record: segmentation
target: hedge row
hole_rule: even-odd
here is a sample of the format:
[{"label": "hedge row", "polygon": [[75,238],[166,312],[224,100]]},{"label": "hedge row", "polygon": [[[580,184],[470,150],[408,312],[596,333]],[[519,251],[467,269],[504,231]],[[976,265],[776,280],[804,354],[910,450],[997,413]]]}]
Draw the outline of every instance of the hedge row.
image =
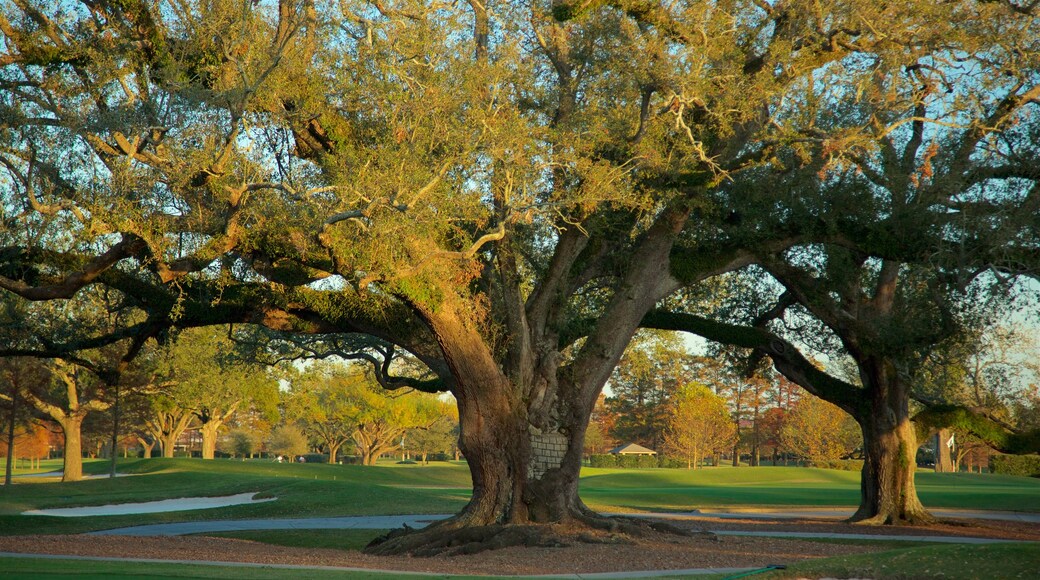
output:
[{"label": "hedge row", "polygon": [[672,458],[650,455],[624,455],[602,454],[595,454],[590,456],[590,466],[600,468],[653,468],[657,467],[672,468],[686,467],[685,462]]},{"label": "hedge row", "polygon": [[826,469],[830,469],[848,471],[861,471],[863,467],[863,460],[822,460],[820,461],[810,461],[806,463],[806,467],[812,467]]},{"label": "hedge row", "polygon": [[995,455],[990,458],[990,470],[994,473],[1010,475],[1040,477],[1040,456],[1036,455]]}]

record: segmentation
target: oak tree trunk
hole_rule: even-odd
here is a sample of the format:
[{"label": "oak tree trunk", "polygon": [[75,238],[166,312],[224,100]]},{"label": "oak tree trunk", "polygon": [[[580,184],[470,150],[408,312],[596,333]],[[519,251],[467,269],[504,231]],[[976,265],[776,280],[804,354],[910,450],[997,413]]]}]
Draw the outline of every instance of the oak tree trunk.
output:
[{"label": "oak tree trunk", "polygon": [[938,473],[949,473],[954,471],[951,455],[951,450],[947,443],[950,439],[951,435],[951,431],[947,429],[940,429],[936,435],[935,470]]},{"label": "oak tree trunk", "polygon": [[142,447],[142,454],[143,458],[151,458],[152,456],[153,449],[156,444],[156,440],[148,440],[141,437],[137,437],[138,441]]},{"label": "oak tree trunk", "polygon": [[160,443],[162,450],[162,456],[165,458],[173,458],[175,449],[176,441],[180,434],[166,434],[160,439]]},{"label": "oak tree trunk", "polygon": [[917,524],[934,522],[935,518],[927,512],[918,499],[914,479],[916,467],[915,453],[918,447],[914,428],[910,419],[908,386],[898,377],[893,364],[886,362],[875,364],[861,365],[861,374],[872,395],[869,410],[857,417],[863,434],[865,459],[861,479],[861,504],[850,521],[873,525]]},{"label": "oak tree trunk", "polygon": [[214,459],[218,433],[223,422],[217,421],[211,421],[201,425],[199,429],[202,437],[202,459]]},{"label": "oak tree trunk", "polygon": [[82,417],[67,417],[59,423],[63,431],[64,439],[63,482],[78,481],[82,479],[82,448],[81,435]]}]

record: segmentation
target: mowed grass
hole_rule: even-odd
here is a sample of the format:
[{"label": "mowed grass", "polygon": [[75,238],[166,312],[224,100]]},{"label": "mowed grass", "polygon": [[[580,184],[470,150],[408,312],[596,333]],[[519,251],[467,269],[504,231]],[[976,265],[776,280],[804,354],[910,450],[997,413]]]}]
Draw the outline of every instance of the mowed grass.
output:
[{"label": "mowed grass", "polygon": [[1016,579],[1033,580],[1040,577],[1040,543],[1022,543],[1016,544],[964,545],[949,545],[899,549],[883,552],[807,561],[791,565],[786,570],[755,575],[755,579],[817,578],[826,577],[849,578],[871,578],[879,580],[968,580],[991,579],[1012,580]]},{"label": "mowed grass", "polygon": [[[158,459],[120,460],[119,471],[129,476],[69,483],[21,481],[0,494],[0,534],[73,533],[142,524],[178,521],[397,514],[454,513],[470,498],[470,477],[466,463],[435,463],[428,466],[387,463],[371,467],[354,465],[282,464],[269,461]],[[719,468],[692,470],[679,469],[615,470],[585,468],[581,483],[581,496],[589,506],[602,511],[685,511],[708,508],[804,507],[855,506],[859,496],[859,473],[791,467]],[[1040,512],[1040,478],[919,472],[916,483],[924,504],[928,507],[1031,511]],[[256,491],[277,501],[223,508],[138,515],[71,518],[19,515],[25,510],[147,501],[183,497],[228,495]],[[87,473],[107,473],[107,461],[87,462]]]},{"label": "mowed grass", "polygon": [[[159,522],[176,521],[394,514],[452,513],[461,508],[470,496],[470,474],[464,464],[439,464],[427,466],[383,465],[372,467],[354,465],[282,464],[268,461],[157,459],[121,461],[118,472],[130,475],[113,479],[99,479],[68,483],[32,483],[22,480],[0,495],[0,534],[71,533]],[[152,501],[170,498],[231,495],[246,492],[258,492],[277,501],[212,509],[135,515],[76,518],[19,515],[25,510]],[[87,471],[93,470],[96,464],[88,464]]]},{"label": "mowed grass", "polygon": [[[582,473],[581,496],[590,507],[611,511],[686,511],[705,508],[756,508],[794,506],[804,507],[855,506],[859,504],[860,472],[792,467],[720,467],[696,470],[668,469],[633,470],[585,468]],[[916,477],[916,486],[923,504],[933,508],[979,509],[1040,512],[1040,479],[989,474],[940,474],[920,470]]]}]

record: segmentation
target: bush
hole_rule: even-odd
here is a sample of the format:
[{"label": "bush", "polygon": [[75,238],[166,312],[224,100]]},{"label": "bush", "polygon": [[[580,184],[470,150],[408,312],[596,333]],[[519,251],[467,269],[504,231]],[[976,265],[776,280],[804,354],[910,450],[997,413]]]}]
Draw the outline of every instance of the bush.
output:
[{"label": "bush", "polygon": [[846,471],[861,471],[863,467],[863,460],[821,460],[819,461],[811,461],[807,462],[806,466],[824,469],[830,469]]},{"label": "bush", "polygon": [[658,465],[658,460],[656,455],[642,455],[637,457],[637,468],[656,468]]},{"label": "bush", "polygon": [[329,456],[326,454],[314,453],[302,454],[302,456],[306,463],[328,463]]},{"label": "bush", "polygon": [[618,467],[623,468],[639,468],[639,460],[641,456],[633,455],[623,455],[619,454],[617,457],[617,461]]},{"label": "bush", "polygon": [[685,461],[671,457],[659,456],[657,458],[657,466],[663,468],[677,469],[680,468],[686,468],[687,464]]},{"label": "bush", "polygon": [[627,468],[632,469],[651,468],[655,468],[660,466],[658,455],[630,455],[594,454],[590,456],[590,466],[597,468]]},{"label": "bush", "polygon": [[1040,477],[1040,456],[1036,455],[995,455],[990,458],[989,466],[992,473],[1021,476],[1029,476]]}]

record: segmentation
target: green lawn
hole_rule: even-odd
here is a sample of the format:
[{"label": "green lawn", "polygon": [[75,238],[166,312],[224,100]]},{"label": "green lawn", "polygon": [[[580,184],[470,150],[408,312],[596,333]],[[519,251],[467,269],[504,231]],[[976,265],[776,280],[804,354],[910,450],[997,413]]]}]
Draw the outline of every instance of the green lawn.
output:
[{"label": "green lawn", "polygon": [[[791,467],[760,467],[756,468],[716,468],[693,470],[652,469],[648,470],[584,469],[581,485],[581,497],[591,506],[604,510],[687,511],[700,508],[802,506],[856,506],[859,501],[859,472]],[[1040,479],[986,474],[941,474],[921,470],[915,479],[922,502],[928,507],[1025,511],[1040,512]]]},{"label": "green lawn", "polygon": [[[24,480],[0,494],[0,534],[51,533],[71,533],[148,523],[218,519],[279,518],[292,517],[455,512],[464,505],[470,494],[470,477],[464,464],[439,464],[427,466],[401,466],[390,464],[368,467],[355,465],[281,464],[269,461],[158,459],[120,461],[119,472],[133,475],[113,479],[86,480],[72,483],[31,483]],[[205,510],[138,515],[73,518],[17,515],[31,509],[147,501],[182,497],[231,495],[244,492],[257,492],[276,497],[278,501]],[[102,465],[91,463],[84,468],[89,471]]]},{"label": "green lawn", "polygon": [[920,580],[941,579],[945,580],[1012,579],[1031,580],[1037,578],[1040,571],[1040,543],[963,545],[949,545],[899,549],[884,552],[808,561],[790,566],[787,570],[753,576],[755,580],[790,578],[815,578],[826,577],[853,578],[871,578],[879,580]]},{"label": "green lawn", "polygon": [[[464,463],[436,463],[429,466],[385,464],[372,467],[354,465],[280,464],[268,461],[176,459],[120,460],[119,471],[131,476],[69,483],[21,481],[0,494],[0,534],[70,533],[147,523],[200,520],[426,513],[451,513],[461,508],[469,497],[470,476]],[[585,468],[581,484],[581,496],[591,507],[605,511],[686,511],[697,508],[800,506],[854,506],[858,501],[858,473],[793,467],[748,468],[613,470]],[[918,473],[918,488],[925,505],[932,507],[1040,511],[1040,479],[1017,476]],[[85,518],[27,517],[18,514],[29,509],[146,501],[180,497],[229,495],[244,492],[258,492],[279,498],[273,502],[197,511]],[[85,465],[87,473],[106,473],[108,463],[96,460]]]},{"label": "green lawn", "polygon": [[[30,462],[21,460],[13,462],[13,472],[15,475],[39,473],[61,470],[63,466],[63,459],[48,459],[39,461],[39,469],[29,469]],[[0,470],[6,469],[6,458],[0,458]],[[95,460],[85,459],[85,463]],[[106,459],[105,464],[108,464]]]}]

